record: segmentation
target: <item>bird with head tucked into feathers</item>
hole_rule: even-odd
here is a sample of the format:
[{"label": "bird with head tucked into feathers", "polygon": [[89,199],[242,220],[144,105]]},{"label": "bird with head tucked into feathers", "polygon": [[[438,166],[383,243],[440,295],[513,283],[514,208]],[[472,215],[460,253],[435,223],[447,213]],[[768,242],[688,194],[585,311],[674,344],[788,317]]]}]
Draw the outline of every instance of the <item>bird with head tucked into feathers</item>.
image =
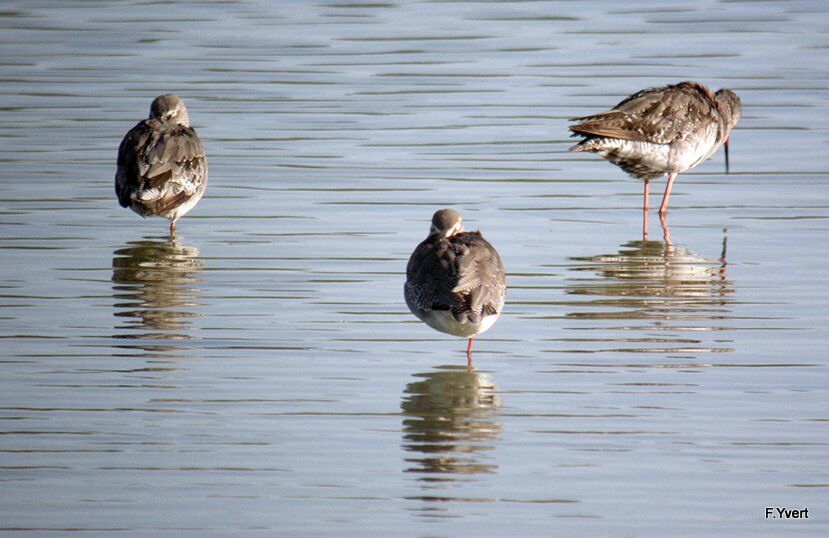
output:
[{"label": "bird with head tucked into feathers", "polygon": [[207,163],[204,148],[194,129],[189,124],[189,116],[182,100],[172,93],[156,97],[151,104],[149,118],[141,121],[126,133],[119,147],[115,180],[115,189],[120,205],[131,209],[143,217],[160,216],[170,220],[169,234],[173,237],[177,220],[191,210],[203,195],[207,182]]},{"label": "bird with head tucked into feathers", "polygon": [[597,153],[620,167],[631,176],[644,180],[644,192],[643,209],[647,215],[650,180],[668,173],[668,179],[659,212],[662,216],[666,212],[673,183],[677,175],[707,160],[723,144],[725,148],[726,173],[729,167],[728,154],[728,142],[731,131],[741,117],[741,99],[731,90],[721,89],[713,93],[704,85],[689,80],[678,84],[642,90],[628,97],[606,112],[574,118],[577,122],[569,127],[573,135],[584,138],[569,151],[585,151]]},{"label": "bird with head tucked into feathers", "polygon": [[505,301],[506,291],[504,267],[497,251],[478,231],[464,231],[460,213],[451,209],[441,209],[433,214],[429,236],[417,246],[409,259],[404,294],[407,305],[414,315],[436,330],[468,339],[467,350],[468,367],[472,369],[472,344],[475,336],[489,329],[501,314]]}]

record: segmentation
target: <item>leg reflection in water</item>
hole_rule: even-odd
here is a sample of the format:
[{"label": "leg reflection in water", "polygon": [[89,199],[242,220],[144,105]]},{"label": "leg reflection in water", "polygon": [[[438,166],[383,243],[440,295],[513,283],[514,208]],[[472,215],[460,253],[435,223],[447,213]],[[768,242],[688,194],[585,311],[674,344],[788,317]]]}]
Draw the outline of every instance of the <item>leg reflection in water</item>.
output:
[{"label": "leg reflection in water", "polygon": [[618,351],[682,354],[686,356],[712,351],[727,352],[729,339],[722,333],[730,329],[731,310],[735,303],[733,283],[726,276],[727,237],[724,230],[719,257],[701,257],[680,244],[671,242],[666,220],[662,219],[665,241],[631,241],[622,245],[616,252],[586,257],[571,258],[569,270],[573,272],[566,287],[569,311],[566,317],[585,321],[568,329],[590,332],[569,341],[578,341],[590,351]]}]

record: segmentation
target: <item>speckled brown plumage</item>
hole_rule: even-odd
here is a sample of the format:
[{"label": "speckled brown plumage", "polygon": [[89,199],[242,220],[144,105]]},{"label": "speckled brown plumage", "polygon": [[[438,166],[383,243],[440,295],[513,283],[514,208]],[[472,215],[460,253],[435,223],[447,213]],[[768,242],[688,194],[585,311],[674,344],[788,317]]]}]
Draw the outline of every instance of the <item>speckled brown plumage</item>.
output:
[{"label": "speckled brown plumage", "polygon": [[569,127],[573,135],[584,138],[569,150],[596,152],[631,175],[645,181],[644,208],[647,212],[648,182],[652,179],[668,173],[668,181],[659,213],[665,213],[673,181],[677,175],[705,161],[724,143],[726,150],[726,170],[728,166],[728,137],[741,116],[740,98],[730,90],[722,89],[714,93],[702,84],[686,81],[677,84],[642,90],[625,99],[607,112],[575,118],[578,122]]},{"label": "speckled brown plumage", "polygon": [[574,133],[589,136],[616,138],[666,144],[674,142],[699,125],[713,121],[722,133],[721,119],[717,111],[716,101],[708,88],[698,83],[688,81],[660,88],[651,88],[640,91],[626,98],[610,110],[602,113],[575,118],[580,122],[569,127]]},{"label": "speckled brown plumage", "polygon": [[140,122],[127,133],[119,146],[115,184],[116,193],[121,206],[130,208],[141,216],[161,216],[170,219],[170,235],[174,233],[176,221],[193,207],[203,195],[207,182],[207,163],[204,148],[194,129],[189,126],[189,117],[182,101],[176,95],[168,94],[157,97],[152,103],[149,118]]},{"label": "speckled brown plumage", "polygon": [[476,231],[458,233],[449,238],[429,237],[417,247],[411,257],[407,267],[407,302],[414,308],[421,310],[450,310],[458,322],[479,323],[483,317],[499,313],[503,305],[505,296],[504,269],[497,251]]},{"label": "speckled brown plumage", "polygon": [[475,335],[488,329],[501,313],[505,300],[506,291],[504,267],[497,251],[478,231],[463,232],[460,216],[456,211],[444,209],[434,213],[430,235],[416,247],[409,260],[404,294],[407,305],[416,316],[435,329],[471,339],[469,350],[471,354],[471,340]]}]

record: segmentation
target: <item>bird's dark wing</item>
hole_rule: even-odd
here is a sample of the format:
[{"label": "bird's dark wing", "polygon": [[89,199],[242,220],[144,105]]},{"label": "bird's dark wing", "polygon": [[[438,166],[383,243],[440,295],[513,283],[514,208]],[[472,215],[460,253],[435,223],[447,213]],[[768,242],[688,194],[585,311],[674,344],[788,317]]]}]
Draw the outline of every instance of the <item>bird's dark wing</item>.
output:
[{"label": "bird's dark wing", "polygon": [[497,252],[478,232],[464,232],[447,239],[428,239],[419,245],[411,257],[407,270],[407,290],[418,309],[451,310],[455,318],[461,321],[479,322],[482,317],[500,312],[503,306],[506,291],[504,267]]},{"label": "bird's dark wing", "polygon": [[669,144],[691,131],[702,122],[719,121],[713,96],[707,88],[694,82],[683,82],[676,85],[657,88],[649,88],[636,93],[622,101],[609,111],[593,115],[575,118],[580,122],[570,126],[571,131],[578,135],[613,138],[662,144]]},{"label": "bird's dark wing", "polygon": [[140,155],[147,144],[154,130],[148,121],[142,121],[133,127],[124,137],[120,144],[117,159],[117,167],[115,179],[115,188],[119,203],[123,208],[131,205],[131,194],[139,189],[143,183],[139,164],[141,159]]},{"label": "bird's dark wing", "polygon": [[456,318],[461,314],[476,322],[482,317],[501,312],[506,293],[504,268],[499,255],[493,246],[483,238],[479,232],[465,232],[451,237],[456,256],[457,280],[452,292],[463,302],[463,309],[455,312]]},{"label": "bird's dark wing", "polygon": [[116,187],[121,205],[126,200],[128,206],[130,197],[154,208],[154,212],[159,213],[175,208],[204,186],[207,180],[207,165],[204,149],[196,133],[192,128],[179,125],[168,127],[155,120],[145,120],[134,127],[125,137],[119,149],[118,172],[116,179]]},{"label": "bird's dark wing", "polygon": [[416,247],[409,260],[407,268],[406,296],[411,305],[420,310],[450,310],[458,307],[462,304],[451,291],[457,283],[456,254],[449,241],[431,236]]}]

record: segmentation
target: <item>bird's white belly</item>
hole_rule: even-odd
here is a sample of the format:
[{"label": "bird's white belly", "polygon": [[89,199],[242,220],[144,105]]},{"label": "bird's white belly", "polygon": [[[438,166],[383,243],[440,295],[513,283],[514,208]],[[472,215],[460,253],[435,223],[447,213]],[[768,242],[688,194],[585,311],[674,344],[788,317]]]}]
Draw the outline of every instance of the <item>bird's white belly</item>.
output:
[{"label": "bird's white belly", "polygon": [[486,331],[495,323],[500,314],[489,315],[485,317],[478,323],[464,322],[458,322],[449,310],[433,310],[432,311],[424,312],[421,318],[426,324],[435,329],[445,333],[468,338]]},{"label": "bird's white belly", "polygon": [[179,219],[191,210],[199,201],[204,193],[204,188],[205,184],[195,186],[195,192],[181,204],[166,211],[162,212],[156,212],[155,207],[158,202],[169,190],[174,188],[173,183],[166,184],[163,190],[158,189],[146,190],[135,190],[131,196],[133,200],[130,206],[132,210],[143,217],[153,215],[166,218],[172,221]]},{"label": "bird's white belly", "polygon": [[661,175],[667,171],[671,157],[671,146],[664,144],[658,144],[649,142],[625,140],[612,138],[596,139],[597,153],[631,173],[638,175]]},{"label": "bird's white belly", "polygon": [[172,210],[164,214],[165,217],[171,220],[176,220],[190,211],[200,200],[204,192],[204,190],[198,191],[190,198],[185,202]]},{"label": "bird's white belly", "polygon": [[661,144],[643,141],[624,140],[611,138],[599,139],[595,142],[596,152],[616,164],[637,175],[659,175],[665,173],[681,173],[699,164],[711,156],[719,146],[708,132],[698,135],[690,136],[683,140],[677,141],[671,144]]},{"label": "bird's white belly", "polygon": [[666,168],[668,172],[680,173],[696,166],[704,161],[712,155],[719,146],[711,142],[702,140],[692,141],[689,140],[682,143],[677,143],[672,146],[670,158],[668,165]]}]

